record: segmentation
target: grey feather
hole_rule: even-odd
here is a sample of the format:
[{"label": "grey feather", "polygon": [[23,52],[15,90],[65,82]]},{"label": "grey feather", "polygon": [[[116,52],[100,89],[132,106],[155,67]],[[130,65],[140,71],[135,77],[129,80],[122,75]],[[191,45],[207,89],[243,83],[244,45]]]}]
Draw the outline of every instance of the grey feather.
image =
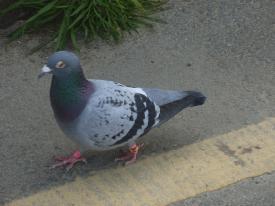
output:
[{"label": "grey feather", "polygon": [[153,88],[142,88],[148,96],[151,99],[157,104],[160,106],[163,105],[179,100],[183,98],[189,94],[186,92],[170,90],[164,90]]},{"label": "grey feather", "polygon": [[[138,88],[128,87],[124,85],[110,81],[100,80],[90,80],[95,87],[95,92],[92,96],[86,107],[75,123],[71,124],[74,126],[63,125],[59,123],[64,132],[74,140],[87,148],[97,150],[106,150],[118,147],[124,144],[133,142],[138,138],[142,136],[155,126],[159,126],[171,118],[185,108],[199,105],[204,103],[205,98],[200,92],[184,91],[177,91],[143,88]],[[152,108],[148,108],[150,104]]]},{"label": "grey feather", "polygon": [[150,99],[151,99],[157,104],[160,106],[159,124],[157,125],[159,126],[163,123],[167,121],[174,116],[179,112],[184,109],[188,107],[196,106],[201,105],[205,102],[206,98],[206,97],[199,92],[191,91],[181,91],[165,90],[157,89],[143,88],[143,89],[146,93]]},{"label": "grey feather", "polygon": [[[97,150],[103,150],[117,147],[126,143],[133,142],[148,131],[158,122],[159,110],[158,105],[149,100],[145,92],[140,88],[127,87],[123,85],[111,81],[99,80],[90,80],[95,88],[95,92],[91,97],[84,110],[78,119],[73,130],[73,138],[81,144]],[[152,106],[151,111],[148,105],[149,103]]]}]

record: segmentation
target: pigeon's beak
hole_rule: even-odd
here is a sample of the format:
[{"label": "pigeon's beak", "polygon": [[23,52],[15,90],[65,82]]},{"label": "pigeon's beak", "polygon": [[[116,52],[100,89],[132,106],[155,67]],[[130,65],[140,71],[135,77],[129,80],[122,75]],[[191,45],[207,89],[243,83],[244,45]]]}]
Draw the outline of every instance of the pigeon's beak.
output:
[{"label": "pigeon's beak", "polygon": [[50,73],[53,71],[46,65],[45,64],[42,68],[42,70],[40,74],[38,75],[38,79],[39,79],[45,75]]}]

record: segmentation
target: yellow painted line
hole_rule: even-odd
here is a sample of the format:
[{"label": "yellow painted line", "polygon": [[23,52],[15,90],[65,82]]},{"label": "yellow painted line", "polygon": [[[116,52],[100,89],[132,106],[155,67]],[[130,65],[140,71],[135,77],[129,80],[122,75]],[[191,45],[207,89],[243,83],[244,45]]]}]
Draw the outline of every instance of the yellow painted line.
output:
[{"label": "yellow painted line", "polygon": [[89,177],[79,177],[73,182],[34,194],[28,197],[16,200],[5,205],[10,206],[29,206],[33,205],[46,206],[54,206],[71,205],[80,206],[89,205],[110,206],[115,205],[124,206],[135,206],[164,205],[193,196],[203,192],[215,190],[248,177],[257,176],[270,171],[275,170],[275,118],[270,118],[258,124],[253,125],[196,143],[162,154],[156,155],[140,160],[135,164],[125,167],[107,169]]}]

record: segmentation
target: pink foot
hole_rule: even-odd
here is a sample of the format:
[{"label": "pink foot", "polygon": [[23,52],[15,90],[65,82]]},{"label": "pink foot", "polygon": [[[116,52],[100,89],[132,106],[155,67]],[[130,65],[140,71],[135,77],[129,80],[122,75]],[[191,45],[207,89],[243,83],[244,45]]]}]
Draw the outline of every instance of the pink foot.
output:
[{"label": "pink foot", "polygon": [[78,162],[84,162],[85,164],[87,163],[86,158],[82,157],[81,153],[78,150],[74,152],[71,156],[67,157],[56,157],[55,159],[58,163],[55,164],[50,167],[52,169],[59,167],[66,166],[66,171],[68,171]]},{"label": "pink foot", "polygon": [[136,161],[138,152],[140,148],[141,148],[145,145],[143,143],[141,144],[134,144],[130,147],[128,152],[122,152],[122,153],[119,157],[114,160],[117,161],[126,161],[125,164],[126,165],[128,165],[134,163]]}]

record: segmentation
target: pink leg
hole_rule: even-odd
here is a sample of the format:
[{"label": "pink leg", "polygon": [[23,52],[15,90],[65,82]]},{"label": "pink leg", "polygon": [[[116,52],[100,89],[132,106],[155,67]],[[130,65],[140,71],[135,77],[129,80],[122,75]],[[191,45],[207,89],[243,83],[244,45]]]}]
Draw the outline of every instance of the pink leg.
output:
[{"label": "pink leg", "polygon": [[80,150],[79,152],[78,150],[74,152],[71,156],[67,157],[56,157],[55,159],[58,163],[55,164],[50,167],[52,169],[59,167],[66,166],[66,171],[68,171],[78,162],[84,162],[86,164],[87,162],[85,158],[81,156]]},{"label": "pink leg", "polygon": [[145,145],[143,144],[133,144],[129,149],[129,151],[128,152],[123,154],[119,157],[114,160],[117,161],[126,161],[125,164],[126,165],[128,165],[134,163],[136,161],[138,152],[140,148],[141,148]]}]

